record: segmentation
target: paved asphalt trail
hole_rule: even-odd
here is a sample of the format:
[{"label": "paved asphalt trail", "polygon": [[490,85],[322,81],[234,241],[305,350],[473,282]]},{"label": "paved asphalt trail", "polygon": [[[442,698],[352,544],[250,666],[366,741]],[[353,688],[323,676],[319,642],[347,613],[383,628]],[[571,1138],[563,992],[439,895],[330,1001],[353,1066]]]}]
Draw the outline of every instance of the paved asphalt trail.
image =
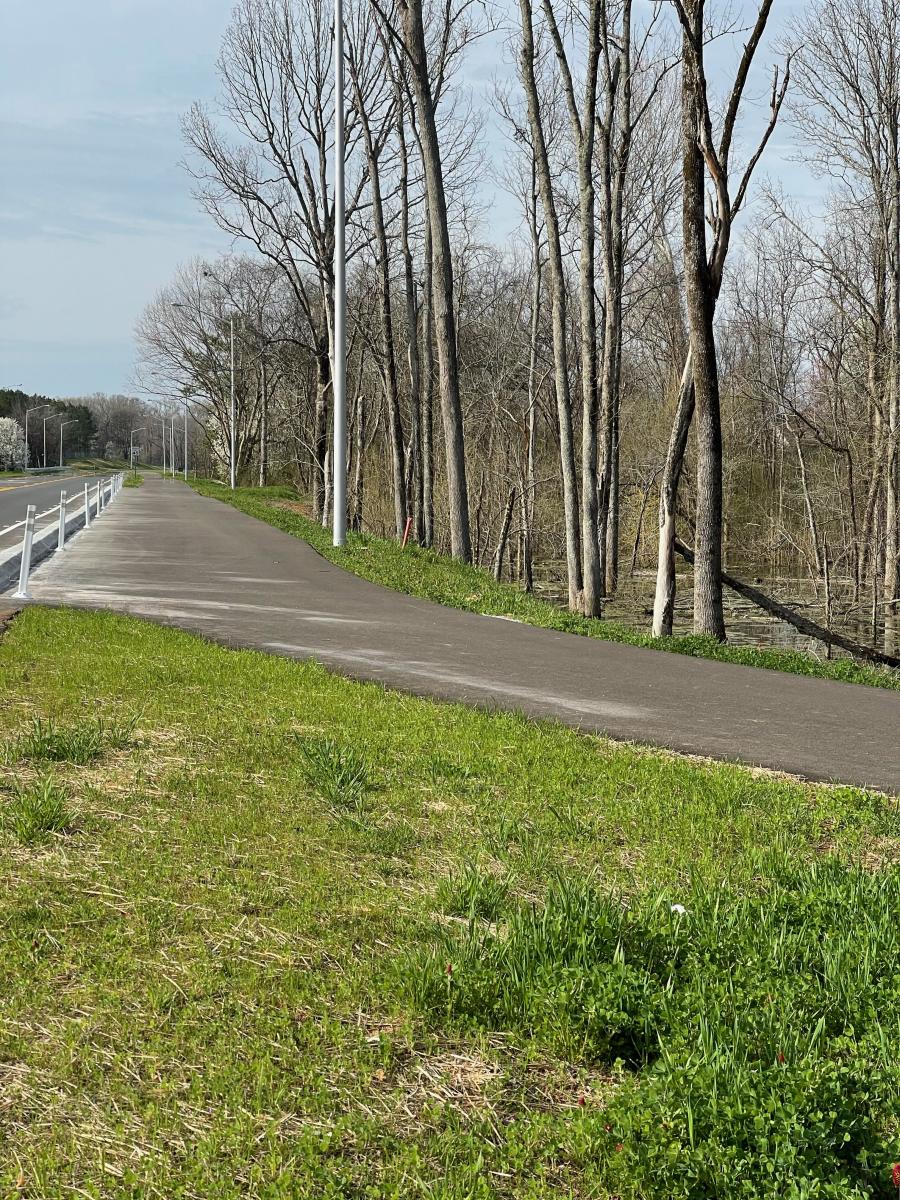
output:
[{"label": "paved asphalt trail", "polygon": [[301,541],[177,483],[146,476],[143,488],[123,491],[97,524],[75,536],[65,555],[53,555],[31,577],[35,601],[123,611],[198,633],[218,641],[303,659],[313,658],[344,674],[428,697],[517,710],[623,739],[786,771],[813,779],[851,783],[900,794],[900,693],[707,661],[534,628],[512,621],[466,613],[389,591],[340,570]]}]

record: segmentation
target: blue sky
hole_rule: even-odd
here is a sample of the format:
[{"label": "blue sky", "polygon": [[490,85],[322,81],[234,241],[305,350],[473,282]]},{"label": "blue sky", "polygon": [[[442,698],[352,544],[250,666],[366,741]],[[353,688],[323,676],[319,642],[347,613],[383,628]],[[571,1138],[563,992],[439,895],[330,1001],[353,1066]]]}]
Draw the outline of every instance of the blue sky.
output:
[{"label": "blue sky", "polygon": [[[60,396],[133,389],[133,325],[141,310],[181,262],[197,254],[213,255],[229,245],[196,206],[181,162],[180,118],[192,101],[216,96],[215,57],[230,11],[227,0],[3,0],[0,31],[0,385]],[[478,46],[467,68],[467,82],[477,92],[490,89],[502,57],[497,39]],[[791,189],[802,197],[810,184],[790,163],[790,134],[778,132],[766,160],[769,172],[786,177]],[[503,238],[515,220],[507,198],[498,195],[491,207],[492,234]],[[488,153],[502,153],[503,138],[488,130]],[[782,14],[796,7],[796,0],[778,0]],[[767,47],[760,63],[772,62],[773,51]],[[760,73],[757,94],[762,98],[766,86]]]},{"label": "blue sky", "polygon": [[139,312],[182,259],[223,248],[224,241],[197,210],[181,167],[180,117],[192,100],[214,94],[214,60],[229,10],[222,0],[5,0],[0,29],[0,384],[57,395],[128,388],[132,369],[132,327]]}]

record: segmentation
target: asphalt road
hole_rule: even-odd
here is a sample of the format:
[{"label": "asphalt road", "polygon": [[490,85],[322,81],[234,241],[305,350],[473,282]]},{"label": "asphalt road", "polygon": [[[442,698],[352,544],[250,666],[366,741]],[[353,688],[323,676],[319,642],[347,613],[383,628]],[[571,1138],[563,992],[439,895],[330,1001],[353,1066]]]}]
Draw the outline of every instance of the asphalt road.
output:
[{"label": "asphalt road", "polygon": [[850,783],[900,794],[900,693],[707,661],[533,628],[513,621],[465,613],[389,591],[340,570],[301,541],[178,484],[147,476],[143,488],[123,491],[95,526],[76,535],[64,555],[52,555],[33,575],[31,588],[35,601],[119,610],[192,631],[229,645],[249,647],[300,659],[314,658],[341,673],[424,696],[519,711],[622,739],[789,772],[812,779]]},{"label": "asphalt road", "polygon": [[84,484],[94,485],[101,478],[109,478],[109,473],[105,475],[71,474],[22,479],[0,477],[0,554],[21,542],[22,533],[21,529],[4,536],[2,530],[25,519],[27,505],[36,504],[39,514],[58,505],[61,490],[66,489],[70,497],[77,500],[79,494],[83,494]]}]

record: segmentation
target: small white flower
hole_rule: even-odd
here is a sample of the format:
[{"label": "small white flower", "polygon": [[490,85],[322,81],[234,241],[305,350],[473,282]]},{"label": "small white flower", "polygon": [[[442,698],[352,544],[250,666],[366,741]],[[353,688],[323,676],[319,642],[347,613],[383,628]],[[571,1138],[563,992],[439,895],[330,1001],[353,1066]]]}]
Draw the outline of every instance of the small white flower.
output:
[{"label": "small white flower", "polygon": [[670,911],[675,914],[682,916],[686,914],[686,908],[681,904],[676,903],[671,905]]}]

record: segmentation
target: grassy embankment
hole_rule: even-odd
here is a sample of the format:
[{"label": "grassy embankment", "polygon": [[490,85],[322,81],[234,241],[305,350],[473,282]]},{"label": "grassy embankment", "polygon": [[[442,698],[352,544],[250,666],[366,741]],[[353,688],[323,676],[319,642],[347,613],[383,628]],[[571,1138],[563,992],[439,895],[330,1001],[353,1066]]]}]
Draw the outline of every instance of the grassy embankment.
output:
[{"label": "grassy embankment", "polygon": [[802,652],[720,644],[711,638],[690,635],[660,640],[617,622],[582,617],[548,601],[527,595],[512,584],[497,583],[487,571],[461,564],[413,544],[402,549],[397,541],[350,533],[346,549],[333,549],[330,532],[289,505],[299,505],[300,498],[292,489],[284,487],[230,489],[214,481],[192,481],[192,485],[203,494],[219,499],[310,543],[319,553],[359,576],[396,590],[473,612],[509,616],[529,624],[631,645],[791,673],[900,690],[900,672],[847,659],[823,660]]},{"label": "grassy embankment", "polygon": [[223,648],[125,617],[28,608],[0,640],[0,857],[4,886],[0,902],[1,1194],[61,1197],[458,1200],[852,1198],[890,1196],[900,1117],[899,824],[894,802],[849,789],[826,789],[615,745],[557,727],[413,699],[336,678],[317,666]]}]

